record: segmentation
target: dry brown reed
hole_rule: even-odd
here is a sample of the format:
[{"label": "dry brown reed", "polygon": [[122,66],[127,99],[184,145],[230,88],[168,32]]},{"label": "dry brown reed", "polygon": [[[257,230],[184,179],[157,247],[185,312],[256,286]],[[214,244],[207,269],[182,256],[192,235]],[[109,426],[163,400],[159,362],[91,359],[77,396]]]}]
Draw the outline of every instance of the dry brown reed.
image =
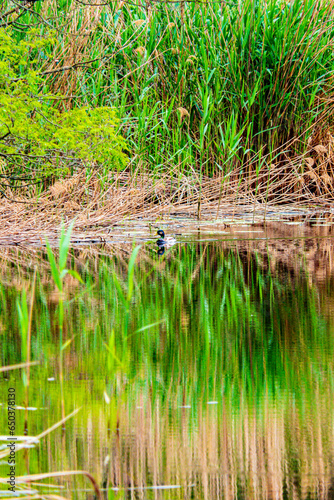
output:
[{"label": "dry brown reed", "polygon": [[[77,4],[74,2],[67,13],[65,19],[59,17],[59,12],[57,12],[57,4],[55,0],[49,0],[43,2],[42,15],[48,16],[50,12],[54,13],[56,21],[56,31],[57,35],[61,34],[61,44],[56,46],[53,55],[40,70],[50,74],[49,79],[49,86],[55,94],[67,97],[59,101],[60,105],[62,109],[71,109],[73,105],[73,101],[78,98],[77,94],[77,90],[83,82],[80,82],[84,74],[84,67],[89,66],[91,58],[90,47],[90,40],[93,36],[100,19],[100,14],[103,7],[86,5],[78,10]],[[103,45],[94,40],[96,53],[103,54]]]},{"label": "dry brown reed", "polygon": [[36,365],[40,362],[37,361],[32,362],[21,363],[13,365],[12,365],[0,367],[0,372],[6,372],[12,370],[21,369],[19,368],[24,368]]},{"label": "dry brown reed", "polygon": [[297,207],[318,206],[326,209],[331,207],[334,189],[333,182],[334,177],[329,175],[332,164],[332,144],[334,139],[327,134],[327,144],[323,138],[321,144],[311,145],[307,155],[296,157],[292,162],[289,158],[262,168],[257,175],[244,175],[247,167],[211,177],[207,177],[196,172],[184,175],[175,169],[157,174],[143,172],[140,166],[133,174],[125,171],[102,177],[97,168],[87,180],[87,173],[84,169],[71,176],[58,180],[40,196],[27,199],[23,193],[18,195],[14,201],[4,200],[0,208],[0,215],[2,222],[1,244],[5,244],[8,238],[14,243],[21,244],[26,241],[40,245],[42,235],[46,234],[52,239],[57,233],[62,222],[66,225],[75,220],[75,231],[85,232],[88,237],[104,232],[126,218],[163,217],[180,213],[199,218],[205,209],[213,220],[232,208],[241,207],[247,212],[265,211],[269,207],[276,207],[278,213],[283,206]]}]

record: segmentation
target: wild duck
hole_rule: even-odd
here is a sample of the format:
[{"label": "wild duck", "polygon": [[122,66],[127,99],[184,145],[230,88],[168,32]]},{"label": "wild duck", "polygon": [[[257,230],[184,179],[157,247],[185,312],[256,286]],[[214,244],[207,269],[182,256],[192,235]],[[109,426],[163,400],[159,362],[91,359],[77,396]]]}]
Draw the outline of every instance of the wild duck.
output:
[{"label": "wild duck", "polygon": [[174,245],[177,242],[175,238],[171,237],[166,237],[165,239],[165,234],[163,230],[158,230],[157,233],[161,238],[157,241],[157,245],[160,246],[166,246],[166,247]]}]

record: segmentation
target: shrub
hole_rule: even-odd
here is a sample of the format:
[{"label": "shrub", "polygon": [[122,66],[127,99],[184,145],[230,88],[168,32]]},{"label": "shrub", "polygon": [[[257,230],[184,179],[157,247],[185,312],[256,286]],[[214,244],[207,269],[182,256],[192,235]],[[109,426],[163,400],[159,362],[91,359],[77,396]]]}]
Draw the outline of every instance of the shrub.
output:
[{"label": "shrub", "polygon": [[0,32],[0,157],[6,161],[5,176],[10,179],[37,179],[43,176],[59,176],[68,170],[69,165],[75,161],[81,165],[96,163],[114,169],[124,168],[127,161],[125,140],[117,133],[118,120],[113,109],[109,107],[97,107],[93,109],[87,106],[60,113],[55,104],[63,97],[49,92],[44,82],[44,77],[34,69],[34,55],[41,51],[47,52],[48,48],[56,42],[50,36],[41,38],[35,30],[31,30],[24,39],[16,44],[10,30],[2,28]]}]

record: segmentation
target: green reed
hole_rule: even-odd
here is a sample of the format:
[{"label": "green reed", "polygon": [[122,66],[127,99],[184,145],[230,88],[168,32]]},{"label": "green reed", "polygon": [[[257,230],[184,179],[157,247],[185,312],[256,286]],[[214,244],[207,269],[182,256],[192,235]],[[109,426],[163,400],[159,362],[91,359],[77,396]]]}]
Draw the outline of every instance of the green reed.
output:
[{"label": "green reed", "polygon": [[19,321],[21,341],[21,361],[27,363],[27,367],[22,372],[23,385],[25,386],[25,434],[28,434],[28,415],[27,408],[29,405],[29,396],[30,374],[31,345],[32,330],[31,332],[33,310],[35,298],[36,274],[36,269],[35,269],[30,300],[30,308],[29,308],[26,291],[24,288],[22,291],[20,300],[18,296],[16,302]]},{"label": "green reed", "polygon": [[64,226],[62,226],[59,241],[59,252],[58,263],[47,239],[46,240],[46,244],[47,254],[50,265],[51,272],[53,280],[59,295],[58,298],[58,324],[59,346],[59,370],[61,393],[62,419],[65,419],[65,405],[63,379],[63,352],[71,343],[74,337],[68,339],[64,343],[64,311],[65,307],[64,300],[64,279],[66,275],[70,275],[81,281],[80,275],[74,270],[67,269],[68,251],[69,253],[71,235],[74,223],[74,221],[69,227],[66,232]]}]

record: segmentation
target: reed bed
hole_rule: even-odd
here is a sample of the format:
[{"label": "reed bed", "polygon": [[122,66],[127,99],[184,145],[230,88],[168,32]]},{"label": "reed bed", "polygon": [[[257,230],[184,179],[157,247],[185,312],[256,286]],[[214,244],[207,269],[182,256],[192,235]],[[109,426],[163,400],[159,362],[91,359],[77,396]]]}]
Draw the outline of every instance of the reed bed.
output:
[{"label": "reed bed", "polygon": [[[199,214],[199,207],[221,208],[221,204],[279,204],[328,203],[333,202],[333,156],[332,99],[334,27],[331,1],[295,0],[291,5],[283,1],[246,0],[242,5],[226,2],[155,2],[149,5],[138,2],[115,2],[100,5],[64,0],[46,0],[29,7],[12,27],[16,40],[25,39],[23,26],[38,26],[40,37],[57,32],[57,41],[35,55],[31,65],[43,76],[46,91],[58,96],[57,106],[62,110],[91,106],[109,106],[115,109],[120,120],[120,132],[127,141],[129,162],[124,173],[106,172],[106,166],[93,167],[84,161],[70,163],[71,175],[63,180],[57,173],[39,187],[29,188],[24,194],[16,185],[5,193],[11,199],[28,202],[28,210],[6,203],[2,213],[15,228],[15,213],[23,224],[28,223],[46,229],[61,220],[78,215],[77,228],[99,225],[104,217],[114,221],[124,216],[184,209]],[[3,13],[13,5],[7,0],[2,7]]]}]

